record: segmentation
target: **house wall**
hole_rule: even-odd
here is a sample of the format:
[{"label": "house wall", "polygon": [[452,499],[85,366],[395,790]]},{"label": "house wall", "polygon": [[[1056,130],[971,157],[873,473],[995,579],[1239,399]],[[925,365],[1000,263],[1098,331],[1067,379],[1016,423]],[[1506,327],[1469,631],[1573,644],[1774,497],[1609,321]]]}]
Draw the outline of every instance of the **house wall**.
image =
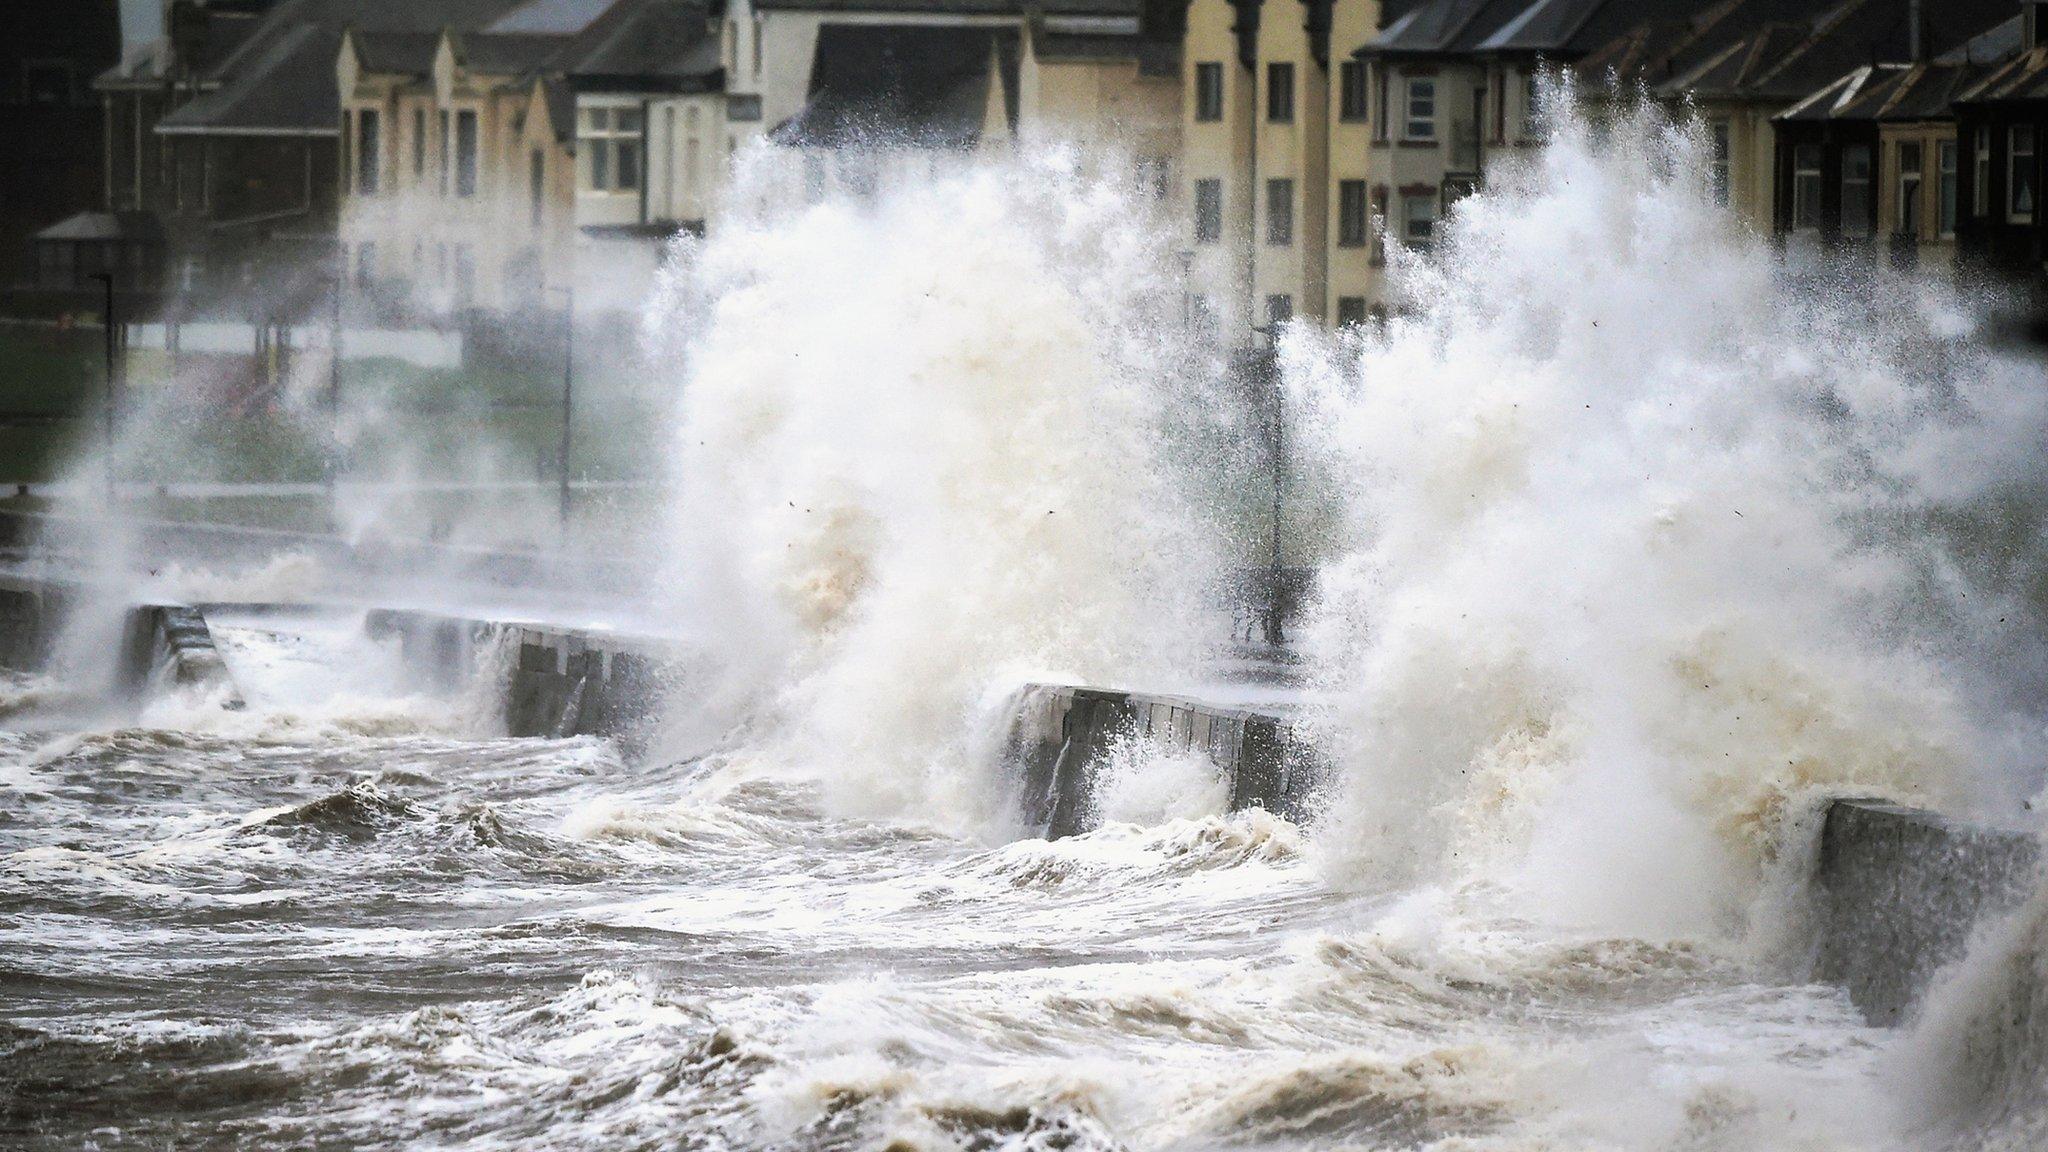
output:
[{"label": "house wall", "polygon": [[[1372,94],[1369,76],[1366,83],[1367,105],[1365,117],[1348,121],[1342,117],[1340,71],[1343,64],[1354,59],[1354,51],[1377,35],[1381,8],[1377,0],[1354,0],[1335,4],[1332,16],[1329,77],[1324,113],[1328,128],[1328,164],[1325,221],[1327,289],[1323,313],[1332,325],[1339,322],[1342,302],[1348,297],[1367,305],[1377,294],[1378,268],[1373,257],[1369,161],[1372,144]],[[1344,246],[1341,233],[1339,188],[1347,179],[1362,182],[1368,187],[1368,243],[1358,246]]]},{"label": "house wall", "polygon": [[[1320,321],[1325,310],[1328,181],[1327,92],[1323,70],[1311,54],[1306,26],[1307,9],[1299,0],[1264,0],[1259,19],[1257,66],[1252,81],[1258,93],[1251,120],[1257,177],[1251,191],[1257,206],[1252,239],[1252,314],[1259,325],[1266,322],[1269,298],[1285,297],[1290,314]],[[1293,116],[1287,122],[1270,119],[1272,65],[1291,67]],[[1287,180],[1292,193],[1286,209],[1293,223],[1287,243],[1274,243],[1271,227],[1276,207],[1270,195],[1273,180]]]},{"label": "house wall", "polygon": [[[1182,140],[1181,183],[1185,243],[1190,254],[1191,312],[1195,326],[1224,344],[1239,345],[1249,339],[1254,320],[1251,302],[1249,254],[1252,240],[1254,199],[1251,193],[1251,122],[1258,90],[1254,73],[1240,64],[1234,28],[1237,14],[1229,0],[1190,0],[1183,51],[1181,95]],[[1217,180],[1221,190],[1221,233],[1215,240],[1203,240],[1198,235],[1197,198],[1201,180]],[[1199,120],[1197,83],[1202,64],[1219,66],[1222,86],[1222,114],[1218,120]]]},{"label": "house wall", "polygon": [[[1953,121],[1880,125],[1881,169],[1878,208],[1879,231],[1912,248],[1914,262],[1921,267],[1944,269],[1954,264],[1955,234],[1941,228],[1942,198],[1940,159],[1943,144],[1955,149],[1956,173],[1959,180],[1962,156]],[[1919,145],[1920,161],[1915,228],[1902,230],[1901,202],[1909,193],[1903,182],[1905,151],[1901,145]],[[1961,202],[1954,202],[1960,219]]]}]

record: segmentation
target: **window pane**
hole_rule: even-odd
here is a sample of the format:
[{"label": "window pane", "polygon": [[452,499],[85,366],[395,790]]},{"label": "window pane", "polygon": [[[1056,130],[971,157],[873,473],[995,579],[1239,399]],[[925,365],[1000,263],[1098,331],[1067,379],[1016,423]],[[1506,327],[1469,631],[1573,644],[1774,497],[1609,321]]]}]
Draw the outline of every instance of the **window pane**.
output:
[{"label": "window pane", "polygon": [[1942,141],[1938,146],[1939,183],[1938,194],[1938,230],[1944,237],[1955,233],[1957,210],[1957,181],[1958,169],[1956,144],[1952,141]]},{"label": "window pane", "polygon": [[1196,79],[1197,95],[1196,120],[1206,122],[1222,120],[1223,110],[1223,83],[1222,64],[1218,62],[1203,62],[1196,65]]},{"label": "window pane", "polygon": [[1434,226],[1437,216],[1437,197],[1430,195],[1403,197],[1404,237],[1409,243],[1420,246],[1428,244],[1433,238]]},{"label": "window pane", "polygon": [[1361,180],[1342,180],[1339,185],[1339,245],[1345,247],[1363,247],[1367,241],[1368,226],[1366,183]]},{"label": "window pane", "polygon": [[637,190],[640,180],[638,142],[630,140],[616,141],[618,188],[622,190]]},{"label": "window pane", "polygon": [[1270,122],[1281,123],[1292,122],[1294,113],[1294,66],[1290,63],[1273,62],[1268,64],[1268,118]]},{"label": "window pane", "polygon": [[624,108],[616,110],[615,116],[615,129],[620,132],[637,133],[641,130],[641,111],[636,108]]},{"label": "window pane", "polygon": [[1801,144],[1795,146],[1793,152],[1794,173],[1793,192],[1793,224],[1795,228],[1818,228],[1819,222],[1821,148],[1817,145]]},{"label": "window pane", "polygon": [[591,176],[589,187],[594,190],[608,190],[611,186],[611,149],[610,142],[606,140],[590,140],[585,142],[585,147],[589,150],[591,162],[590,168]]},{"label": "window pane", "polygon": [[364,109],[357,114],[358,138],[357,156],[359,165],[358,190],[362,195],[376,195],[379,190],[380,160],[380,135],[379,128],[380,116],[376,110]]},{"label": "window pane", "polygon": [[1868,145],[1852,145],[1842,148],[1842,188],[1840,232],[1843,236],[1856,238],[1867,237],[1871,231],[1871,155]]},{"label": "window pane", "polygon": [[1267,200],[1267,244],[1275,246],[1291,245],[1293,239],[1294,183],[1293,179],[1271,179],[1266,182]]},{"label": "window pane", "polygon": [[1204,179],[1195,181],[1196,238],[1198,242],[1211,243],[1220,240],[1222,201],[1221,181],[1217,179]]},{"label": "window pane", "polygon": [[1406,136],[1413,139],[1433,139],[1436,135],[1434,106],[1435,100],[1434,81],[1429,79],[1413,79],[1409,81],[1405,131]]},{"label": "window pane", "polygon": [[1343,61],[1340,67],[1340,119],[1347,121],[1364,121],[1368,117],[1366,75],[1365,62],[1358,60]]},{"label": "window pane", "polygon": [[2009,213],[2016,220],[2030,219],[2034,209],[2035,193],[2034,137],[2032,125],[2013,125],[2009,130]]},{"label": "window pane", "polygon": [[477,184],[478,114],[473,111],[458,111],[456,118],[456,191],[458,196],[469,197],[475,195]]}]

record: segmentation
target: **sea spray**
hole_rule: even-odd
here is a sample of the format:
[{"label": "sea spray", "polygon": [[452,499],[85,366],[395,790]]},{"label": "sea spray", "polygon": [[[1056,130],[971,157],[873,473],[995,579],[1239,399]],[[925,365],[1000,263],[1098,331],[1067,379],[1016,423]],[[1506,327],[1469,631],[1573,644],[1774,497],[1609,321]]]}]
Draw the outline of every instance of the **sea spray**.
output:
[{"label": "sea spray", "polygon": [[973,824],[1005,818],[990,764],[973,762],[967,745],[1016,683],[1045,677],[1115,684],[1181,672],[1199,655],[1220,543],[1195,527],[1220,480],[1205,490],[1176,469],[1171,422],[1224,407],[1216,393],[1193,390],[1173,316],[1180,289],[1164,226],[1133,182],[1100,175],[1074,150],[959,164],[793,209],[755,208],[678,253],[649,328],[687,330],[649,343],[670,350],[681,388],[674,543],[676,611],[724,662],[716,682],[694,686],[667,739],[679,756],[720,744],[745,763],[820,779],[835,802],[856,811]]},{"label": "sea spray", "polygon": [[1337,874],[1384,881],[1484,879],[1513,885],[1536,917],[1658,935],[1702,933],[1775,946],[1786,901],[1758,897],[1820,797],[1852,791],[1950,807],[2012,802],[2038,783],[2017,766],[2040,739],[2003,712],[2041,687],[1998,659],[2030,625],[2026,605],[1983,581],[1938,518],[2003,492],[2041,506],[2042,474],[2020,445],[2042,442],[2037,369],[1984,352],[1968,305],[1930,283],[1860,264],[1846,281],[1790,270],[1711,198],[1701,131],[1642,109],[1600,127],[1561,113],[1546,149],[1490,169],[1488,189],[1456,206],[1430,254],[1395,254],[1405,308],[1364,342],[1333,344],[1297,328],[1281,349],[1295,446],[1341,481],[1348,522],[1325,567],[1307,641],[1334,701],[1322,723],[1346,778],[1321,840]]}]

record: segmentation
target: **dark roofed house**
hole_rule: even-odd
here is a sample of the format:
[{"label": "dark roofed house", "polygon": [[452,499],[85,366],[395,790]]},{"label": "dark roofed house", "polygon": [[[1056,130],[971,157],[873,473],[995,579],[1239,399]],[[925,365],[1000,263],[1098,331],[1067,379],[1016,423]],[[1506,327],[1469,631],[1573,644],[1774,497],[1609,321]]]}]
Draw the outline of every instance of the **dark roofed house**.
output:
[{"label": "dark roofed house", "polygon": [[2026,0],[2016,21],[1964,47],[1961,53],[1980,63],[1976,80],[1954,98],[1960,154],[1958,260],[2017,280],[2035,290],[2037,324],[2048,329],[2048,303],[2048,216],[2039,203],[2044,182],[2043,145],[2048,139],[2048,4]]},{"label": "dark roofed house", "polygon": [[1991,69],[1988,62],[1946,58],[1909,63],[1883,63],[1860,66],[1775,117],[1779,162],[1776,228],[1796,241],[1814,240],[1839,250],[1875,253],[1886,250],[1897,264],[1946,264],[1952,259],[1958,221],[1960,164],[1953,101]]},{"label": "dark roofed house", "polygon": [[[1636,91],[1695,111],[1706,124],[1713,144],[1718,193],[1737,213],[1759,230],[1773,231],[1791,208],[1789,158],[1781,158],[1774,118],[1860,67],[1925,61],[1967,41],[2011,14],[2013,0],[1954,0],[1916,5],[1907,0],[1716,0],[1633,22],[1587,53],[1576,65],[1584,88],[1595,91],[1611,83],[1614,97],[1627,101]],[[1840,194],[1839,173],[1831,172],[1823,182]],[[1861,187],[1854,175],[1850,189],[1852,207]],[[1874,164],[1868,177],[1874,189],[1878,176]],[[1922,17],[1917,28],[1909,17],[1917,9]],[[1877,196],[1872,192],[1869,213],[1876,212]]]},{"label": "dark roofed house", "polygon": [[0,146],[4,146],[8,168],[6,191],[0,198],[0,286],[22,285],[38,274],[30,239],[36,232],[82,207],[100,202],[105,175],[102,108],[91,89],[91,78],[120,59],[121,47],[115,0],[68,0],[64,3],[18,5],[10,14],[7,38],[0,45]]}]

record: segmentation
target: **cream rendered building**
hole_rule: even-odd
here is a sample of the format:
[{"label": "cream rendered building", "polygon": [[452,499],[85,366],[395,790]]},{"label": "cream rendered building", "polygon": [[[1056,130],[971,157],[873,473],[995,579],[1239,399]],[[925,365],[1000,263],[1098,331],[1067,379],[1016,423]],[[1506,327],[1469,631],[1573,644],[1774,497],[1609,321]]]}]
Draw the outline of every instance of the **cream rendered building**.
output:
[{"label": "cream rendered building", "polygon": [[657,265],[662,239],[680,230],[702,228],[722,193],[727,167],[713,21],[703,6],[667,0],[617,0],[576,26],[523,27],[519,11],[480,32],[345,33],[335,68],[341,107],[342,245],[354,291],[392,308],[515,308],[541,305],[549,289],[576,285],[618,292],[621,305],[636,300]]},{"label": "cream rendered building", "polygon": [[1368,278],[1365,176],[1368,152],[1365,74],[1352,57],[1379,29],[1380,0],[1190,0],[1182,58],[1182,163],[1195,317],[1210,338],[1235,346],[1293,316],[1329,323],[1361,321]]}]

